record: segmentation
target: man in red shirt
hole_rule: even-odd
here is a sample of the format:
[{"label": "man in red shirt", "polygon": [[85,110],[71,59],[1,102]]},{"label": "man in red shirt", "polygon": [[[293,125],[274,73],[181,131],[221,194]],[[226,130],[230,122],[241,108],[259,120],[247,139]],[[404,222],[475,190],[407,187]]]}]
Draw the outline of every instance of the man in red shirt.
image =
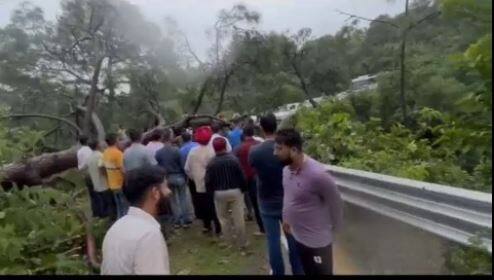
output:
[{"label": "man in red shirt", "polygon": [[248,158],[252,147],[261,143],[253,138],[254,134],[254,126],[248,124],[243,131],[244,139],[241,145],[235,149],[234,153],[238,158],[247,180],[248,184],[248,194],[253,207],[255,213],[256,221],[259,227],[259,232],[253,233],[256,235],[260,235],[264,234],[264,228],[260,214],[259,209],[257,197],[257,180],[255,172],[249,164]]}]

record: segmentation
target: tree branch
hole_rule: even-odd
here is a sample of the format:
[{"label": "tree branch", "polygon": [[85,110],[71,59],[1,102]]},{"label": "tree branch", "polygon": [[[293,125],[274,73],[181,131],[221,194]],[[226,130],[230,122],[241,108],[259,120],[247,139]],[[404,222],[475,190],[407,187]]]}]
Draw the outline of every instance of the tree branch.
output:
[{"label": "tree branch", "polygon": [[335,11],[341,14],[349,16],[351,18],[349,19],[354,18],[364,20],[370,22],[376,22],[390,25],[391,26],[399,29],[400,27],[400,26],[391,22],[382,20],[372,19],[365,18],[360,16],[348,13],[338,10]]},{"label": "tree branch", "polygon": [[441,11],[437,11],[428,15],[414,23],[411,24],[407,29],[407,31],[411,31],[410,30],[416,27],[422,23],[426,21],[437,17],[441,15]]},{"label": "tree branch", "polygon": [[79,133],[81,133],[81,129],[74,123],[66,119],[59,117],[51,115],[41,114],[11,114],[13,115],[0,116],[0,119],[17,118],[42,118],[56,120],[60,122],[62,122],[68,125],[78,132]]}]

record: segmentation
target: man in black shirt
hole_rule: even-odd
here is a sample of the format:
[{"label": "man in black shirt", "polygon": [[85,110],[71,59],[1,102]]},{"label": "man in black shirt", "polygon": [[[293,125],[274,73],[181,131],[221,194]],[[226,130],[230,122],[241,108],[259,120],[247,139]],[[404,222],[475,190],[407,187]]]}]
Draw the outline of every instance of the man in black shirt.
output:
[{"label": "man in black shirt", "polygon": [[[206,191],[214,195],[215,204],[217,215],[224,233],[225,239],[230,240],[243,250],[247,245],[244,216],[243,199],[243,193],[247,187],[247,182],[239,162],[236,157],[231,154],[226,152],[226,141],[223,137],[218,137],[212,142],[216,155],[211,161],[206,168],[205,183]],[[233,227],[237,236],[236,240],[231,240],[233,235],[229,221],[233,220]],[[232,219],[229,218],[229,210],[232,210]]]},{"label": "man in black shirt", "polygon": [[[256,172],[258,177],[258,197],[259,207],[265,230],[268,243],[269,259],[273,275],[284,275],[285,271],[280,244],[281,233],[280,229],[282,221],[283,195],[282,176],[284,166],[274,154],[275,134],[277,126],[276,117],[272,114],[260,118],[260,126],[265,138],[264,142],[253,147],[249,156],[249,163]],[[296,247],[296,243],[292,236],[286,235],[288,243],[291,268],[294,275],[302,275],[304,274],[301,262]]]}]

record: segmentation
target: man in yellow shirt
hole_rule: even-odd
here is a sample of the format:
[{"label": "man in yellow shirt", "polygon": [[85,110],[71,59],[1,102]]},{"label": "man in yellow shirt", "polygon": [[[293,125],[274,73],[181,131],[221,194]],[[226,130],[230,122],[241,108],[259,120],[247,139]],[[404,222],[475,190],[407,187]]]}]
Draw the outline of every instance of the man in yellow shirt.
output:
[{"label": "man in yellow shirt", "polygon": [[103,154],[103,164],[106,170],[107,179],[108,187],[112,191],[115,202],[116,208],[116,213],[117,219],[125,215],[127,211],[128,206],[125,198],[122,192],[122,189],[124,181],[123,152],[116,146],[117,142],[117,135],[113,133],[108,135],[106,140],[108,147]]}]

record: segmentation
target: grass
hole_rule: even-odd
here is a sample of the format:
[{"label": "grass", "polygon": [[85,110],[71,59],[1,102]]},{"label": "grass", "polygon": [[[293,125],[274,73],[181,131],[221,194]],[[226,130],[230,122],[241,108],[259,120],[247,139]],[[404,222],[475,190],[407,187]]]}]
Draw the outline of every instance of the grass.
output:
[{"label": "grass", "polygon": [[179,229],[167,240],[170,259],[171,271],[172,275],[269,275],[269,267],[266,254],[267,250],[265,236],[253,236],[253,232],[258,228],[255,222],[246,222],[247,235],[250,243],[246,254],[242,254],[240,250],[234,247],[229,248],[221,245],[217,237],[207,236],[202,233],[200,224],[197,220],[192,227],[188,229]]}]

